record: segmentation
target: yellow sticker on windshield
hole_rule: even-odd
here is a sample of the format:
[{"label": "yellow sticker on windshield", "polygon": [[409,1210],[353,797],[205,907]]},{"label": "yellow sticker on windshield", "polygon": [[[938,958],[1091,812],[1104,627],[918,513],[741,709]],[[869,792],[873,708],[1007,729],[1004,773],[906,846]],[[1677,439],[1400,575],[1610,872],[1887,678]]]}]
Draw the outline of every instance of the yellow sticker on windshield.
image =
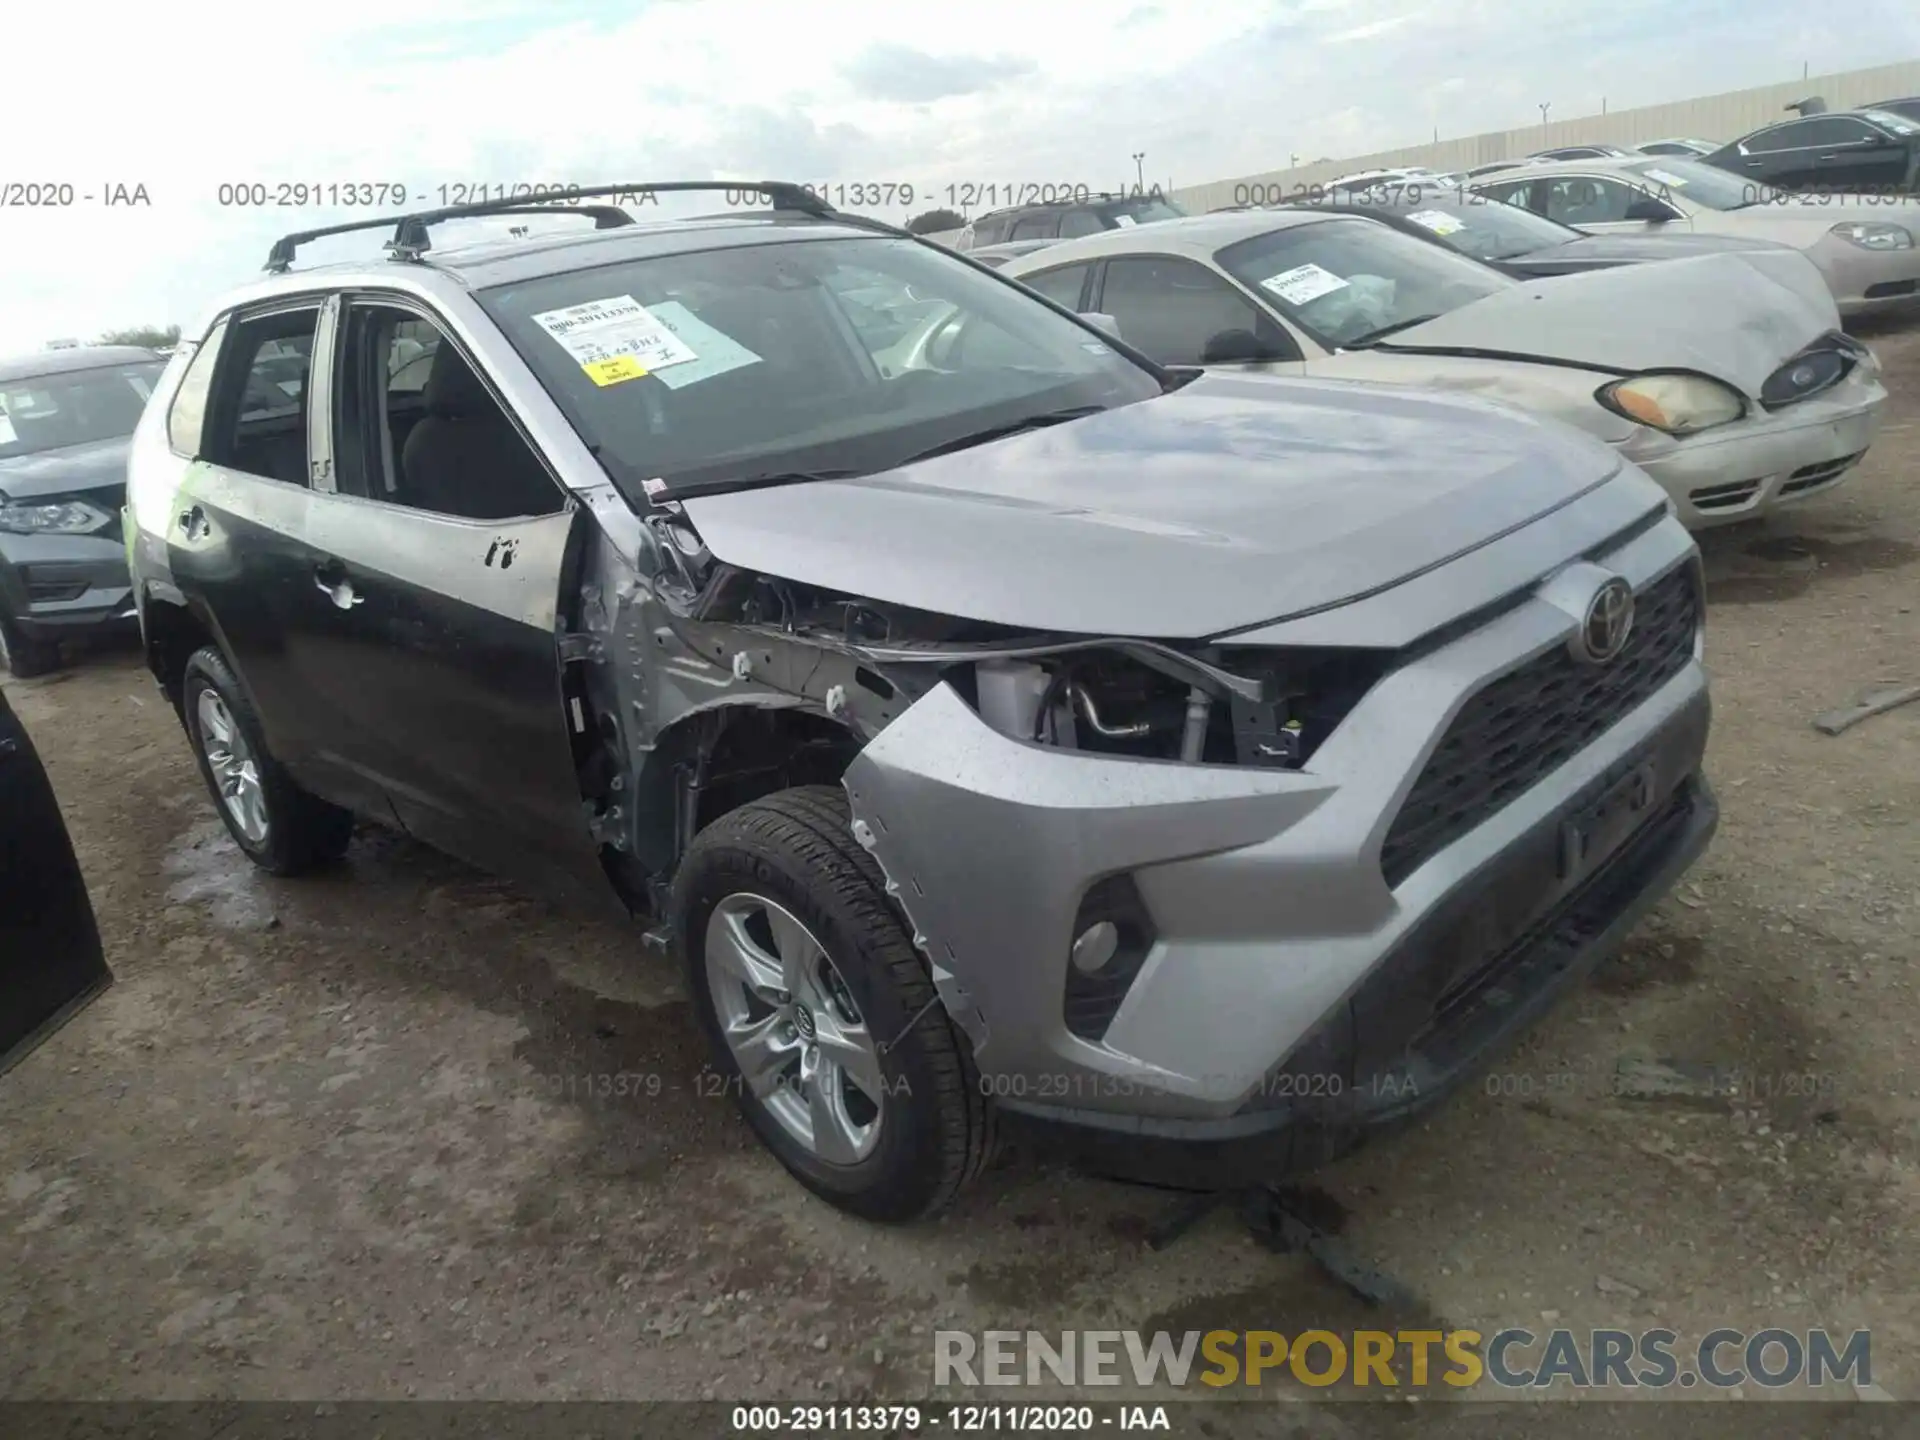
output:
[{"label": "yellow sticker on windshield", "polygon": [[630,354],[584,363],[582,369],[595,384],[603,387],[645,376],[649,373]]}]

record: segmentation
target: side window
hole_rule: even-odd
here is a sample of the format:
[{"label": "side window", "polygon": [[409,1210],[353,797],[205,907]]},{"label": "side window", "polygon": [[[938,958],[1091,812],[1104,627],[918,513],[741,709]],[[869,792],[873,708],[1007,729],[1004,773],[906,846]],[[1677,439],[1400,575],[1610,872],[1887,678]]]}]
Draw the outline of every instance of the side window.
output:
[{"label": "side window", "polygon": [[223,319],[202,342],[194,354],[175,394],[168,415],[169,446],[176,454],[189,459],[198,458],[201,453],[215,370],[227,332],[227,322]]},{"label": "side window", "polygon": [[1167,257],[1123,257],[1108,262],[1098,308],[1116,319],[1122,339],[1162,364],[1183,365],[1245,361],[1260,358],[1297,358],[1297,348],[1277,340],[1277,327],[1248,299],[1222,278],[1195,262]]},{"label": "side window", "polygon": [[1561,224],[1576,226],[1624,221],[1635,196],[1634,188],[1614,180],[1582,176],[1557,177],[1546,182],[1546,215]]},{"label": "side window", "polygon": [[1058,267],[1021,278],[1021,283],[1070,310],[1078,310],[1086,276],[1091,266],[1085,262]]},{"label": "side window", "polygon": [[1854,117],[1835,116],[1812,122],[1815,138],[1809,143],[1824,146],[1857,144],[1881,140],[1883,136],[1876,128]]},{"label": "side window", "polygon": [[1818,143],[1811,135],[1812,120],[1788,123],[1758,133],[1743,142],[1743,148],[1750,153],[1764,153],[1800,147]]},{"label": "side window", "polygon": [[1061,219],[1059,235],[1062,239],[1071,238],[1098,233],[1105,228],[1098,215],[1090,209],[1075,209],[1066,212]]},{"label": "side window", "polygon": [[1012,240],[1055,238],[1058,228],[1057,217],[1051,214],[1041,213],[1022,218],[1014,223],[1010,236]]},{"label": "side window", "polygon": [[216,464],[285,483],[306,485],[309,472],[307,405],[310,357],[319,311],[315,306],[281,311],[234,322],[232,336],[218,360],[214,386],[216,404],[204,440],[205,458]]},{"label": "side window", "polygon": [[1520,180],[1489,183],[1475,188],[1477,193],[1492,200],[1517,206],[1521,208],[1534,208],[1532,191],[1534,182],[1530,180]]},{"label": "side window", "polygon": [[1002,243],[1007,239],[1008,219],[1004,216],[990,216],[977,222],[975,228],[975,246],[981,246]]},{"label": "side window", "polygon": [[553,514],[564,507],[564,493],[457,346],[437,324],[404,307],[356,300],[346,308],[332,418],[337,484],[341,492],[462,519],[493,520]]}]

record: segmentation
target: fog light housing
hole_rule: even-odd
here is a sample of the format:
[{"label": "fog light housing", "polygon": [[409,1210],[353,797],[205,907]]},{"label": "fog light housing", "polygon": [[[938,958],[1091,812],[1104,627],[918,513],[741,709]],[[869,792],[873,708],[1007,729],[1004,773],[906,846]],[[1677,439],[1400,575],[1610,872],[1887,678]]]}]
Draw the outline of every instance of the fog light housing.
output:
[{"label": "fog light housing", "polygon": [[1088,888],[1073,923],[1063,1002],[1063,1017],[1069,1033],[1094,1042],[1102,1039],[1157,938],[1157,931],[1135,883],[1129,875],[1109,876]]}]

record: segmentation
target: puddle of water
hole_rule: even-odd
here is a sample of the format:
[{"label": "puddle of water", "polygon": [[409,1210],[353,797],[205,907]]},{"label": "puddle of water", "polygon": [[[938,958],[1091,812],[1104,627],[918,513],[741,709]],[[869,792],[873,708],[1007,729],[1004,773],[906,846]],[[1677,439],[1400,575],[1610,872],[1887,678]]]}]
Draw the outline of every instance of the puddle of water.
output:
[{"label": "puddle of water", "polygon": [[172,879],[166,894],[170,900],[181,903],[206,902],[213,923],[232,930],[263,930],[277,927],[280,922],[274,901],[260,872],[234,842],[221,821],[215,819],[200,822],[191,828],[163,858],[163,869]]}]

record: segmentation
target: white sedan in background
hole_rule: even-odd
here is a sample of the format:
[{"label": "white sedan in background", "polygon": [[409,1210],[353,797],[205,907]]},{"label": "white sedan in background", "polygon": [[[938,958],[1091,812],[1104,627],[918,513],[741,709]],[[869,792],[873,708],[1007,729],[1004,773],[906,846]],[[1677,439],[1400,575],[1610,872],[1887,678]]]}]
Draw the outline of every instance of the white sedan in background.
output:
[{"label": "white sedan in background", "polygon": [[1708,233],[1782,242],[1801,250],[1822,273],[1842,314],[1848,316],[1920,303],[1920,198],[1887,196],[1803,195],[1780,191],[1696,160],[1663,156],[1634,160],[1590,160],[1536,166],[1470,183],[1472,193],[1526,208],[1588,233]]},{"label": "white sedan in background", "polygon": [[[1746,518],[1834,487],[1871,445],[1886,396],[1872,352],[1841,331],[1834,303],[1816,270],[1792,250],[1708,255],[1533,281],[1515,281],[1474,260],[1362,217],[1301,209],[1219,213],[1068,241],[1011,261],[1001,271],[1067,308],[1097,316],[1127,342],[1164,364],[1235,367],[1268,373],[1406,384],[1474,393],[1574,425],[1611,444],[1666,487],[1682,520],[1694,529]],[[934,365],[966,338],[951,317],[936,317],[901,363]]]}]

